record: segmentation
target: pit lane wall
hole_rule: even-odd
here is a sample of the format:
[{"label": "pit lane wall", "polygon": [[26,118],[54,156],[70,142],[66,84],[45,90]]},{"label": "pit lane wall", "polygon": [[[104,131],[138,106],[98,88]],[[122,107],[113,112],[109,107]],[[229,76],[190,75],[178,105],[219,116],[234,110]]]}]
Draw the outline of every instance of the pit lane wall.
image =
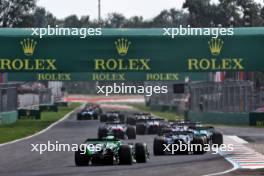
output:
[{"label": "pit lane wall", "polygon": [[9,112],[1,112],[0,115],[0,125],[9,124],[16,122],[18,118],[18,112],[16,111],[11,111]]},{"label": "pit lane wall", "polygon": [[186,117],[188,120],[201,122],[204,123],[215,124],[234,125],[249,125],[250,123],[249,113],[240,113],[234,112],[236,113],[228,112],[199,112],[189,111]]}]

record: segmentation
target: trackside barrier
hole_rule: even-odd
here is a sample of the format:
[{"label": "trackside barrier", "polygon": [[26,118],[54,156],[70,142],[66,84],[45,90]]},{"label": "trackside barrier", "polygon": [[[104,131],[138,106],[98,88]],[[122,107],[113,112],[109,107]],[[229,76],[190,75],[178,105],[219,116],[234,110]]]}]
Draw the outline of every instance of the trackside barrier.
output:
[{"label": "trackside barrier", "polygon": [[41,118],[41,114],[40,110],[32,109],[19,109],[18,111],[18,115],[19,119],[33,119],[40,120]]},{"label": "trackside barrier", "polygon": [[54,104],[49,104],[51,105],[48,104],[46,105],[41,105],[40,104],[39,109],[41,112],[46,111],[54,112],[58,112],[58,105]]},{"label": "trackside barrier", "polygon": [[250,112],[249,115],[249,122],[250,126],[256,126],[263,127],[264,125],[264,113],[262,112]]},{"label": "trackside barrier", "polygon": [[68,102],[63,101],[60,101],[53,103],[59,107],[68,107]]},{"label": "trackside barrier", "polygon": [[0,84],[0,125],[5,124],[10,124],[16,122],[18,117],[17,108],[17,85],[15,84]]}]

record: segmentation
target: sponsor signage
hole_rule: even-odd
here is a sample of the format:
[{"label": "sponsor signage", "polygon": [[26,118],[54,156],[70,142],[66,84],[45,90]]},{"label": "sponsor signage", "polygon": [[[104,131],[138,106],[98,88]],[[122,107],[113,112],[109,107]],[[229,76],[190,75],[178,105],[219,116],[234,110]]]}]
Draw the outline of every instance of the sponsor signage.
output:
[{"label": "sponsor signage", "polygon": [[138,74],[144,74],[143,79],[146,80],[156,79],[154,75],[164,74],[158,80],[163,79],[167,79],[171,80],[176,79],[175,73],[188,72],[236,71],[263,71],[264,65],[263,59],[264,51],[263,45],[264,41],[264,28],[241,28],[234,30],[234,36],[221,36],[217,38],[212,38],[209,36],[177,36],[173,38],[163,35],[162,29],[110,29],[104,29],[101,36],[93,36],[85,38],[80,38],[72,36],[45,36],[41,39],[36,36],[31,36],[28,29],[0,29],[0,72],[29,72],[34,73],[34,79],[39,80],[72,80],[72,74],[84,73],[89,76],[89,80],[127,80],[126,76],[133,73]]}]

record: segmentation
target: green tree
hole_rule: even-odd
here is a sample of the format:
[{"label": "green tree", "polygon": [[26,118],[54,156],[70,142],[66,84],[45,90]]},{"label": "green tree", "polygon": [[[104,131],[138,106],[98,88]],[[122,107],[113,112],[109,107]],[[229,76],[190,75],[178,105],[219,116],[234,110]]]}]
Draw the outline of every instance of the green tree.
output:
[{"label": "green tree", "polygon": [[81,27],[80,22],[77,16],[75,15],[71,15],[67,17],[66,17],[63,22],[63,26],[66,27],[80,27],[80,25]]},{"label": "green tree", "polygon": [[127,20],[126,20],[125,16],[121,15],[123,14],[117,13],[110,13],[105,21],[105,22],[104,26],[106,27],[119,28],[123,27],[125,24]]},{"label": "green tree", "polygon": [[187,25],[188,21],[188,14],[184,13],[183,11],[179,11],[174,9],[169,9],[171,10],[165,10],[161,11],[161,13],[155,17],[153,19],[151,22],[151,27],[165,27],[172,26],[177,27],[175,26],[183,25],[183,26]]},{"label": "green tree", "polygon": [[36,5],[36,4],[35,0],[1,0],[0,3],[0,26],[3,27],[14,27],[20,23],[23,19],[24,17],[28,15],[28,13],[34,9]]},{"label": "green tree", "polygon": [[132,27],[137,28],[141,28],[145,26],[145,24],[142,16],[134,16],[132,17],[127,20],[125,21],[127,21],[124,27],[130,28]]}]

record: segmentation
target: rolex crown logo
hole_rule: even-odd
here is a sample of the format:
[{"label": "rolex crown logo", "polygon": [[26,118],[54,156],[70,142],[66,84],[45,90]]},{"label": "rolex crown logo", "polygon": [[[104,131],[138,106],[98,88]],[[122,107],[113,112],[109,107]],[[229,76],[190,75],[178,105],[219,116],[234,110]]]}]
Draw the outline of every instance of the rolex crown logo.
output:
[{"label": "rolex crown logo", "polygon": [[23,46],[22,47],[23,51],[26,56],[30,56],[33,55],[37,42],[32,39],[26,38],[28,39],[25,39],[19,43]]},{"label": "rolex crown logo", "polygon": [[119,54],[119,55],[124,56],[127,54],[129,47],[131,43],[132,42],[130,42],[126,39],[122,38],[120,39],[119,39],[115,42],[116,48]]},{"label": "rolex crown logo", "polygon": [[224,43],[221,39],[214,38],[212,39],[208,42],[211,53],[213,56],[216,56],[220,54],[222,48]]}]

